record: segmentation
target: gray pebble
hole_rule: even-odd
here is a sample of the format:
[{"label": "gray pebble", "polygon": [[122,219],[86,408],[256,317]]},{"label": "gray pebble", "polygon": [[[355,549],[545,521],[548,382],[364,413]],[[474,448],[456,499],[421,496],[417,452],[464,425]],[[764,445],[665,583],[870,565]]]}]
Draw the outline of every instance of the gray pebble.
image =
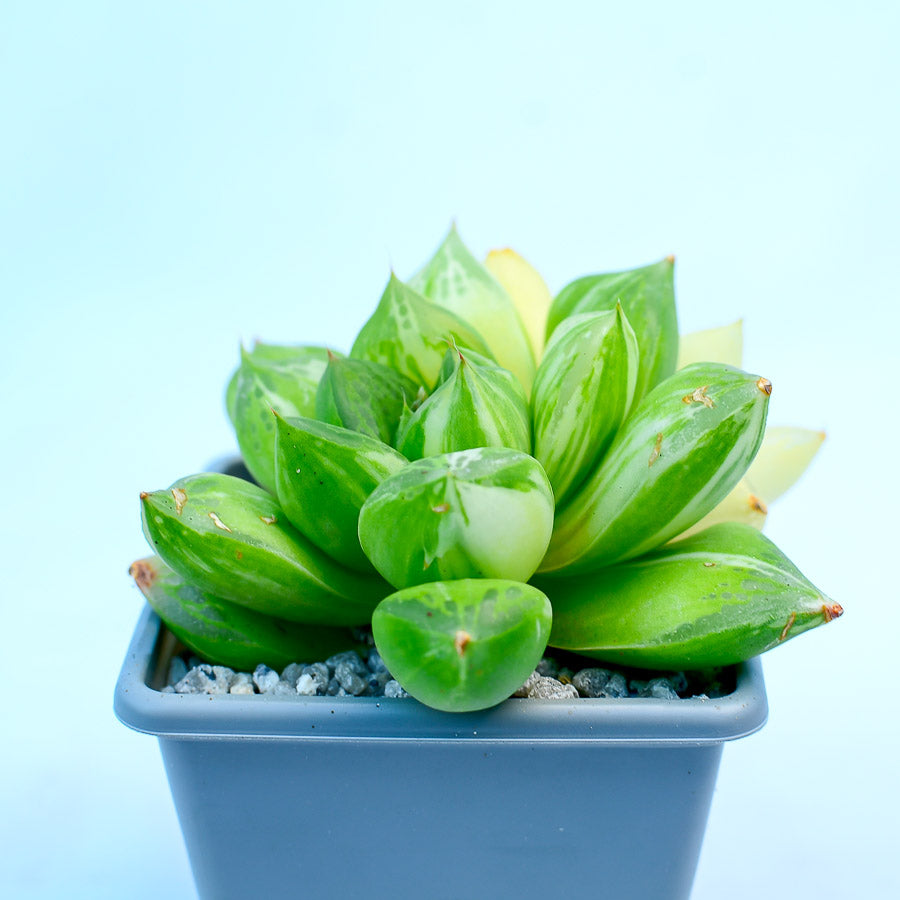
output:
[{"label": "gray pebble", "polygon": [[572,677],[572,682],[581,696],[589,698],[598,698],[607,696],[604,690],[612,674],[609,670],[601,668],[587,668],[579,671]]},{"label": "gray pebble", "polygon": [[320,696],[325,695],[331,676],[327,665],[322,662],[317,662],[303,667],[301,677],[308,676],[312,679],[315,686],[314,693]]},{"label": "gray pebble", "polygon": [[179,656],[174,656],[171,660],[168,671],[167,682],[167,686],[173,686],[183,679],[187,673],[188,669],[187,665],[183,659]]},{"label": "gray pebble", "polygon": [[226,667],[202,664],[189,670],[186,674],[174,687],[176,693],[197,693],[220,694],[227,693],[235,674],[232,670]]},{"label": "gray pebble", "polygon": [[336,677],[332,677],[328,683],[325,692],[326,696],[338,696],[343,689]]},{"label": "gray pebble", "polygon": [[392,679],[386,683],[384,690],[384,697],[389,698],[402,698],[409,697],[409,695],[396,680]]},{"label": "gray pebble", "polygon": [[553,678],[541,676],[537,679],[529,690],[528,696],[537,699],[571,699],[578,698],[578,692],[573,684],[564,684]]},{"label": "gray pebble", "polygon": [[521,687],[514,692],[512,696],[522,698],[528,697],[531,688],[542,676],[535,670],[526,680]]},{"label": "gray pebble", "polygon": [[680,695],[688,690],[688,678],[685,672],[677,672],[667,677],[674,690]]},{"label": "gray pebble", "polygon": [[373,648],[369,653],[367,659],[367,664],[368,668],[372,673],[377,674],[381,672],[388,672],[387,668],[382,658],[376,649]]},{"label": "gray pebble", "polygon": [[253,695],[255,691],[251,675],[245,672],[237,672],[228,691],[232,694],[247,695]]},{"label": "gray pebble", "polygon": [[678,699],[678,695],[667,678],[662,677],[651,679],[639,693],[640,697],[660,699]]},{"label": "gray pebble", "polygon": [[604,688],[603,696],[610,698],[620,698],[629,696],[625,677],[622,673],[613,672]]},{"label": "gray pebble", "polygon": [[393,678],[385,667],[369,675],[367,680],[368,684],[367,694],[373,696],[382,696],[385,685]]},{"label": "gray pebble", "polygon": [[279,674],[274,670],[263,664],[261,664],[256,667],[252,677],[253,681],[260,693],[266,693],[272,690],[279,683],[280,679]]},{"label": "gray pebble", "polygon": [[297,692],[294,686],[283,680],[279,680],[268,692],[271,696],[295,697],[297,696]]},{"label": "gray pebble", "polygon": [[346,651],[335,655],[326,659],[326,664],[332,672],[335,672],[339,664],[343,663],[350,667],[353,672],[361,677],[367,675],[368,671],[364,662],[356,652],[352,651]]},{"label": "gray pebble", "polygon": [[175,689],[173,685],[166,685],[161,689],[161,693],[175,693]]},{"label": "gray pebble", "polygon": [[[340,660],[335,667],[335,678],[346,692],[354,696],[358,696],[364,693],[368,687],[368,679],[361,677],[361,674],[354,670],[351,665],[347,660]],[[364,669],[362,674],[368,675],[368,672]]]},{"label": "gray pebble", "polygon": [[281,680],[288,683],[293,688],[295,688],[299,678],[303,673],[303,665],[295,662],[288,665],[283,671],[281,675]]}]

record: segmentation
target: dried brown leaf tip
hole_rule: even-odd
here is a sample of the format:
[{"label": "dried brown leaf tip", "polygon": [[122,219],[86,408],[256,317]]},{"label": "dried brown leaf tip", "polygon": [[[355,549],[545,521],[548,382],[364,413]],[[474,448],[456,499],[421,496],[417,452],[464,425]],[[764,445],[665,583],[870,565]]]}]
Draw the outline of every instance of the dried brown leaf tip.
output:
[{"label": "dried brown leaf tip", "polygon": [[648,462],[648,469],[658,459],[661,454],[661,450],[663,438],[663,433],[658,433],[656,437],[656,441]]},{"label": "dried brown leaf tip", "polygon": [[771,395],[772,391],[772,383],[767,379],[761,376],[756,383],[759,390],[767,395]]},{"label": "dried brown leaf tip", "polygon": [[210,512],[208,515],[213,522],[216,527],[222,530],[227,532],[232,533],[231,529],[221,520],[215,512]]},{"label": "dried brown leaf tip", "polygon": [[778,639],[780,642],[786,639],[791,628],[796,620],[796,613],[792,612],[789,617]]},{"label": "dried brown leaf tip", "polygon": [[134,562],[129,569],[129,573],[134,579],[139,588],[144,592],[150,589],[157,576],[157,570],[151,565],[149,560],[143,559]]},{"label": "dried brown leaf tip", "polygon": [[171,491],[175,504],[176,513],[180,516],[188,498],[186,492],[179,488],[172,488]]},{"label": "dried brown leaf tip", "polygon": [[836,618],[840,617],[843,613],[843,609],[841,605],[837,603],[832,603],[823,605],[822,610],[826,622],[829,622]]},{"label": "dried brown leaf tip", "polygon": [[459,656],[463,656],[466,648],[471,640],[471,636],[465,630],[457,630],[455,637],[454,646]]},{"label": "dried brown leaf tip", "polygon": [[767,506],[762,500],[755,495],[750,494],[748,498],[748,504],[753,511],[766,515],[768,511]]},{"label": "dried brown leaf tip", "polygon": [[685,404],[697,403],[701,403],[707,408],[714,408],[714,401],[707,395],[708,385],[705,385],[696,389],[691,393],[683,397],[682,400]]}]

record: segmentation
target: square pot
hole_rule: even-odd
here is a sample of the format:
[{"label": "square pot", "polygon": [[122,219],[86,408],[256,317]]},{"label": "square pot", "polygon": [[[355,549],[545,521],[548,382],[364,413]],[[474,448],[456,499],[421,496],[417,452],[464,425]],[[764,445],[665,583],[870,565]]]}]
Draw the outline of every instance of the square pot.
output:
[{"label": "square pot", "polygon": [[465,714],[438,713],[411,698],[299,697],[175,694],[155,690],[166,667],[164,628],[148,606],[140,618],[115,690],[115,713],[130,728],[157,736],[200,897],[208,898],[303,896],[446,900],[576,896],[642,900],[689,896],[724,742],[749,735],[764,725],[768,709],[759,660],[736,667],[736,690],[724,697],[706,700],[616,699],[543,700],[511,699],[490,710]]}]

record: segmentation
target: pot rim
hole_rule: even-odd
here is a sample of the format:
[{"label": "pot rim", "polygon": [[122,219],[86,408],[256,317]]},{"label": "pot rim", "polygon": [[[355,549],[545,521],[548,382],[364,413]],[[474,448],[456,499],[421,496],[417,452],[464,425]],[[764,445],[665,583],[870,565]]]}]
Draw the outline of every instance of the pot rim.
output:
[{"label": "pot rim", "polygon": [[138,732],[181,739],[260,739],[381,741],[554,742],[633,743],[643,745],[713,744],[745,737],[761,729],[767,720],[768,708],[761,664],[758,658],[736,666],[736,687],[732,693],[719,698],[670,700],[650,698],[547,700],[511,698],[491,709],[469,713],[446,713],[431,709],[411,698],[341,697],[285,697],[164,693],[151,688],[163,625],[148,604],[141,613],[116,685],[113,708],[119,721]]}]

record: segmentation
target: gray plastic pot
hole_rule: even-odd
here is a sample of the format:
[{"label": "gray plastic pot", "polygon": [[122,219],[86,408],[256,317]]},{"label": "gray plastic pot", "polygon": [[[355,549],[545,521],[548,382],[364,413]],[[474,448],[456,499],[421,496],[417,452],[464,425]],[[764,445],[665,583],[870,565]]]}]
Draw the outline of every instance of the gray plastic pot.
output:
[{"label": "gray plastic pot", "polygon": [[724,742],[749,735],[765,724],[767,705],[759,661],[737,667],[735,692],[717,700],[600,699],[566,701],[511,699],[491,710],[472,714],[439,713],[411,699],[181,695],[153,690],[166,663],[160,620],[147,607],[140,619],[116,688],[115,713],[126,726],[158,737],[199,894],[205,898],[302,897],[408,900],[458,900],[462,898],[596,897],[643,900],[689,896]]}]

